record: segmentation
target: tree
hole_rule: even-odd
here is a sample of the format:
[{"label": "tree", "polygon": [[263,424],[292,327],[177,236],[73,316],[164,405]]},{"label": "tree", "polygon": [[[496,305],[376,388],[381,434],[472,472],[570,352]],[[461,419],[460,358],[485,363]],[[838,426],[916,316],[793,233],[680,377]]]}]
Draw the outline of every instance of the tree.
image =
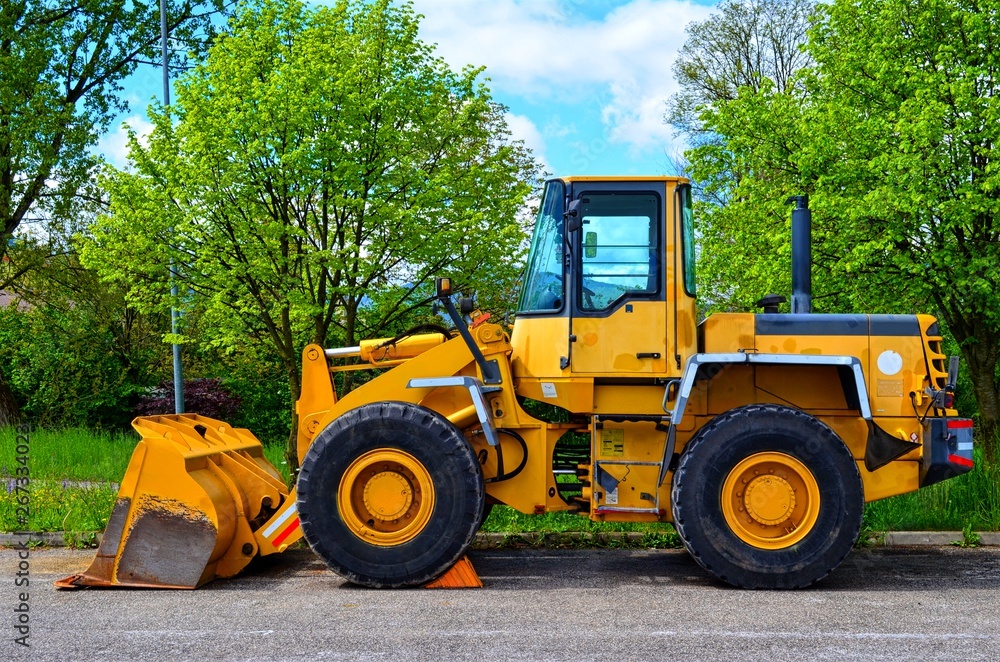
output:
[{"label": "tree", "polygon": [[[264,0],[242,7],[202,63],[178,82],[176,107],[151,111],[155,126],[146,148],[133,138],[131,148],[132,171],[107,170],[103,182],[110,197],[110,212],[99,220],[83,248],[83,257],[109,279],[129,285],[132,300],[146,309],[169,305],[165,264],[174,259],[182,288],[192,293],[188,304],[204,307],[201,322],[214,344],[233,349],[250,342],[266,346],[283,364],[293,402],[300,396],[300,351],[305,342],[356,344],[360,338],[386,328],[429,299],[433,275],[453,275],[460,283],[504,282],[514,278],[524,232],[515,220],[537,168],[522,144],[511,140],[502,111],[478,80],[479,68],[455,73],[417,38],[418,20],[409,4],[340,2],[331,8],[306,9],[301,3]],[[297,464],[294,428],[286,451],[289,465]]]},{"label": "tree", "polygon": [[[1000,180],[997,176],[1000,138],[998,87],[1000,21],[994,8],[956,0],[861,0],[820,5],[817,24],[811,33],[807,50],[816,63],[801,73],[801,90],[741,89],[737,98],[701,115],[707,128],[722,137],[721,144],[697,148],[690,154],[695,175],[725,190],[733,205],[703,208],[702,225],[712,248],[704,248],[711,260],[747,262],[744,251],[785,225],[778,222],[782,199],[793,193],[810,193],[819,220],[817,266],[829,273],[830,310],[846,307],[897,312],[915,305],[934,307],[958,342],[973,384],[979,409],[980,435],[990,459],[1000,454],[997,432],[1000,421],[1000,220]],[[773,267],[759,265],[746,270],[758,286],[774,279]],[[725,173],[735,167],[749,175],[735,183]]]},{"label": "tree", "polygon": [[699,119],[700,109],[733,100],[743,87],[758,91],[767,80],[778,91],[787,91],[793,84],[795,73],[810,61],[801,48],[805,44],[810,14],[815,4],[814,0],[725,0],[718,6],[719,12],[702,22],[690,24],[686,29],[688,38],[680,50],[673,66],[674,77],[681,89],[669,99],[665,121],[692,138],[704,137],[705,130]]},{"label": "tree", "polygon": [[25,417],[37,425],[123,428],[134,415],[132,408],[141,393],[168,373],[169,366],[163,353],[161,339],[166,316],[145,316],[125,303],[123,289],[100,284],[95,273],[82,268],[73,253],[51,257],[15,284],[20,303],[0,309],[0,366],[8,378]]},{"label": "tree", "polygon": [[[79,196],[93,195],[91,175],[98,158],[91,150],[116,114],[126,109],[120,84],[142,62],[154,57],[160,37],[158,1],[119,0],[5,0],[0,7],[0,225],[0,289],[5,289],[66,246],[45,242],[55,227],[75,221]],[[196,36],[208,28],[208,12],[221,6],[223,1],[170,0],[168,10],[172,35],[196,49]],[[0,424],[9,421],[17,413],[6,406],[7,380],[0,373]],[[16,231],[28,225],[31,238],[14,239]]]}]

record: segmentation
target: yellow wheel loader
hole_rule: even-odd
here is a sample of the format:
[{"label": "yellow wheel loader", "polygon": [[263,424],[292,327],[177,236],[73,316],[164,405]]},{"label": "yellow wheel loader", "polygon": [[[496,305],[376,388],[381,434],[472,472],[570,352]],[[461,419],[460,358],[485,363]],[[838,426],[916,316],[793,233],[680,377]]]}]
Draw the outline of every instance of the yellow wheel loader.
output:
[{"label": "yellow wheel loader", "polygon": [[[438,296],[455,326],[333,349],[310,345],[303,352],[303,391],[297,405],[300,470],[294,491],[287,491],[250,433],[195,415],[140,418],[133,423],[142,436],[96,557],[88,571],[61,581],[60,586],[197,586],[216,577],[235,576],[253,557],[280,552],[302,537],[334,571],[354,583],[374,587],[468,584],[477,578],[463,557],[492,504],[504,504],[524,513],[571,511],[596,521],[672,522],[690,554],[709,574],[732,585],[751,588],[803,588],[823,578],[845,558],[858,538],[865,502],[901,494],[969,471],[973,465],[972,424],[953,409],[958,357],[946,361],[936,320],[926,315],[812,314],[810,299],[809,212],[806,198],[792,198],[792,313],[778,313],[783,297],[762,298],[763,312],[715,314],[697,324],[691,186],[682,178],[577,177],[550,180],[544,188],[513,329],[468,317],[467,300],[456,307],[449,279],[438,279]],[[338,397],[332,375],[363,367],[383,369],[382,375]]]}]

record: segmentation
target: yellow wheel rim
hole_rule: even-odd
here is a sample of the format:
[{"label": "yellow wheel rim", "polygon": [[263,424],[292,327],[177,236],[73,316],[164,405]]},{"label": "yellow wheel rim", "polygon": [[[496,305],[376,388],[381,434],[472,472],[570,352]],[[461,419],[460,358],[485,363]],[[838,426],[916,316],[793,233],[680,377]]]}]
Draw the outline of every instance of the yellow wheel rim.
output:
[{"label": "yellow wheel rim", "polygon": [[773,550],[786,548],[800,541],[813,529],[818,517],[820,502],[819,486],[814,476],[804,464],[792,456],[778,452],[761,452],[748,457],[735,466],[726,478],[721,495],[723,515],[731,530],[743,541],[757,548]]},{"label": "yellow wheel rim", "polygon": [[356,459],[345,472],[338,491],[338,502],[342,521],[360,538],[377,546],[395,546],[411,540],[425,528],[434,510],[435,494],[430,475],[422,463],[408,453],[394,449],[381,449],[366,453]]}]

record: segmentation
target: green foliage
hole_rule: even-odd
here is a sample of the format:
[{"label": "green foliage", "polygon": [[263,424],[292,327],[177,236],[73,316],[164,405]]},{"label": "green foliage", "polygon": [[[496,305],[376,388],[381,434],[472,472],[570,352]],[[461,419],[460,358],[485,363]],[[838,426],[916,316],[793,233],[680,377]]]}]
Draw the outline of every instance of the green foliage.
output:
[{"label": "green foliage", "polygon": [[[91,173],[98,159],[90,149],[118,113],[128,108],[120,95],[122,81],[134,72],[140,61],[149,61],[156,55],[160,32],[158,2],[135,0],[53,0],[42,2],[31,0],[5,0],[0,9],[0,224],[0,258],[8,253],[8,240],[22,222],[62,228],[64,223],[72,223],[79,190],[91,188]],[[173,36],[186,41],[189,49],[197,49],[198,37],[209,26],[207,14],[212,5],[221,6],[221,1],[170,0],[167,4]],[[23,265],[0,262],[0,288],[18,276]]]},{"label": "green foliage", "polygon": [[261,356],[262,353],[238,352],[226,358],[227,375],[223,380],[226,389],[238,398],[241,403],[236,415],[229,421],[234,427],[246,427],[265,444],[285,443],[291,429],[291,399],[287,380],[282,367],[271,357]]},{"label": "green foliage", "polygon": [[971,525],[967,524],[963,527],[962,533],[963,537],[961,541],[953,541],[951,545],[966,548],[973,548],[979,546],[981,538],[978,532],[973,531]]},{"label": "green foliage", "polygon": [[[500,111],[470,68],[457,75],[416,38],[416,18],[409,7],[339,3],[336,7],[308,10],[298,3],[260,3],[244,7],[204,62],[178,83],[175,128],[167,112],[154,112],[156,127],[147,148],[132,144],[136,172],[108,172],[105,182],[111,196],[111,213],[100,220],[84,254],[107,278],[133,283],[131,296],[147,305],[167,303],[164,265],[176,258],[182,278],[209,306],[216,308],[214,341],[231,348],[250,339],[266,339],[283,350],[301,337],[325,342],[331,323],[352,343],[364,300],[405,284],[403,296],[448,268],[464,276],[510,271],[509,257],[517,254],[521,233],[511,219],[528,188],[519,181],[531,165],[519,143],[511,143]],[[398,309],[381,302],[370,307],[365,326],[381,329],[395,317]]]},{"label": "green foliage", "polygon": [[564,409],[550,403],[524,398],[520,404],[529,415],[544,421],[556,423],[565,423],[570,421],[570,412]]},{"label": "green foliage", "polygon": [[[100,158],[92,149],[115,116],[127,109],[121,84],[142,63],[154,59],[160,37],[159,4],[156,0],[5,0],[0,6],[0,289],[19,288],[25,275],[66,258],[66,237],[86,226],[101,196],[93,180]],[[2,332],[8,342],[29,343],[24,347],[10,349],[0,361],[0,424],[18,419],[17,401],[27,404],[29,417],[47,422],[92,420],[102,424],[118,420],[137,381],[129,366],[118,380],[110,371],[120,345],[101,347],[114,325],[63,310],[48,317],[40,312],[21,325],[8,319]],[[211,32],[211,14],[232,0],[165,0],[172,40],[184,46],[170,57],[175,66],[200,49]],[[29,364],[13,379],[6,372],[11,361]],[[49,302],[27,297],[28,304],[41,309]],[[84,388],[89,374],[96,376],[88,394]],[[83,340],[88,334],[98,343],[91,348]],[[62,342],[59,331],[66,330],[67,342]],[[31,365],[33,353],[41,365]],[[122,331],[130,332],[127,320]]]},{"label": "green foliage", "polygon": [[758,91],[765,82],[783,92],[794,84],[794,76],[799,69],[809,63],[809,56],[799,48],[805,42],[809,16],[815,3],[811,0],[725,0],[717,6],[718,11],[704,21],[691,23],[686,27],[687,39],[679,52],[673,67],[673,73],[680,89],[668,100],[666,121],[699,143],[713,140],[698,117],[700,109],[736,99],[742,87]]},{"label": "green foliage", "polygon": [[[515,278],[524,235],[515,214],[529,192],[536,166],[521,142],[512,141],[503,112],[478,80],[479,68],[454,72],[417,37],[418,20],[409,4],[339,2],[333,7],[307,8],[299,2],[260,1],[243,5],[205,59],[178,82],[176,106],[151,110],[155,127],[145,147],[132,137],[129,171],[106,170],[102,182],[110,197],[110,209],[82,241],[83,257],[108,280],[128,287],[130,300],[144,310],[163,310],[172,303],[198,309],[200,339],[228,352],[250,345],[280,361],[293,399],[297,397],[301,346],[308,342],[352,345],[408,319],[415,305],[426,302],[433,275],[451,275],[459,282],[506,283]],[[171,302],[166,267],[172,260],[187,296]]]},{"label": "green foliage", "polygon": [[1000,416],[998,361],[1000,354],[1000,191],[995,147],[1000,139],[997,44],[1000,33],[994,10],[950,0],[925,4],[906,0],[864,0],[820,5],[806,49],[815,64],[800,71],[797,83],[784,90],[768,85],[740,88],[736,98],[705,108],[700,120],[718,139],[689,151],[692,173],[716,203],[700,206],[701,262],[704,288],[714,309],[750,308],[755,298],[771,291],[788,292],[789,215],[783,201],[792,194],[810,194],[814,215],[815,308],[820,311],[907,312],[932,309],[944,320],[960,346],[974,387],[986,440],[990,441]]},{"label": "green foliage", "polygon": [[18,281],[17,291],[28,302],[0,309],[0,368],[28,420],[43,426],[80,426],[123,428],[133,416],[132,407],[141,391],[158,379],[166,355],[159,341],[157,318],[143,315],[126,305],[121,290],[99,285],[94,274],[83,270],[72,256],[51,257],[43,267]]}]

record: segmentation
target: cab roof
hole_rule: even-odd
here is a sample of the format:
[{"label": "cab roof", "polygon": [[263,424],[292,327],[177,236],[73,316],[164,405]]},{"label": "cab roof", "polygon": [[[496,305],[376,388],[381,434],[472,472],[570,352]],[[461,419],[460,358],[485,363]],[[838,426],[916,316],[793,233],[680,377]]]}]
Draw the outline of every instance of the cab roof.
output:
[{"label": "cab roof", "polygon": [[691,180],[685,177],[661,175],[645,176],[637,176],[631,175],[627,176],[617,175],[600,176],[588,175],[586,176],[567,176],[554,178],[562,181],[566,183],[579,182],[604,181],[609,182],[648,182],[652,181],[661,182],[687,183]]}]

